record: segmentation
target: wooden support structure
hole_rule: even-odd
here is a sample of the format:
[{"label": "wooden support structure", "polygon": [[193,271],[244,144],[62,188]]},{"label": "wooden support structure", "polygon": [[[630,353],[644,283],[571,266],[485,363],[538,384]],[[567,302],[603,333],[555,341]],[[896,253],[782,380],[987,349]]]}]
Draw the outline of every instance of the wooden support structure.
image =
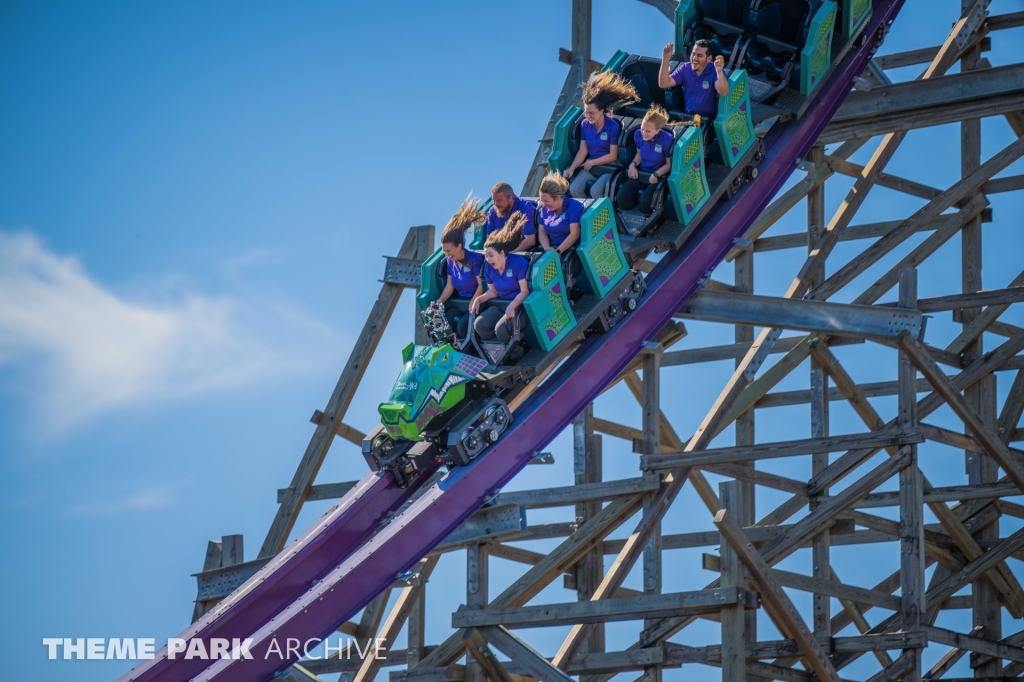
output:
[{"label": "wooden support structure", "polygon": [[[293,680],[340,672],[345,682],[370,682],[391,667],[394,682],[597,682],[625,673],[637,682],[658,682],[672,668],[700,664],[724,680],[893,680],[1010,679],[1024,672],[1024,593],[1012,563],[1024,560],[1024,506],[1010,499],[1024,492],[1024,331],[1009,314],[1024,303],[1021,241],[982,248],[1008,219],[992,194],[1024,191],[1024,177],[1009,167],[1024,154],[1024,64],[991,64],[1024,21],[1024,11],[990,17],[988,0],[965,0],[949,34],[919,43],[933,46],[878,57],[803,161],[800,173],[739,239],[706,287],[679,308],[681,317],[698,320],[684,348],[682,323],[670,322],[572,423],[572,453],[552,452],[572,478],[551,475],[541,489],[496,491],[491,508],[525,510],[525,527],[468,531],[435,551],[338,631],[361,641],[382,636],[389,646],[386,660],[306,660],[287,671]],[[354,483],[316,480],[329,447],[356,448],[371,425],[344,422],[361,379],[403,291],[416,282],[386,279],[333,393],[311,420],[316,429],[288,487],[277,490],[278,510],[256,562],[280,553],[305,502],[341,498]],[[545,170],[555,122],[578,99],[580,83],[599,65],[591,60],[591,0],[574,0],[568,73],[522,192],[533,195]],[[201,616],[256,569],[243,559],[241,536],[228,536],[208,546],[194,614]],[[961,174],[944,182],[928,166],[949,164],[945,147],[887,170],[919,128],[949,124]],[[393,261],[407,265],[426,258],[436,246],[430,226],[412,228]],[[981,118],[989,118],[1015,135],[986,145],[992,156],[982,157]],[[875,204],[877,186],[914,198],[903,213]],[[445,554],[465,555],[466,588],[444,572]],[[681,644],[699,620],[721,639],[695,646]],[[867,580],[857,563],[869,548],[879,574]],[[925,70],[897,82],[891,70],[917,65]],[[673,0],[641,0],[674,17]],[[964,468],[949,466],[949,448],[963,452]],[[948,263],[959,248],[959,284]],[[999,263],[982,283],[982,263]],[[437,605],[456,592],[462,602]],[[762,607],[781,634],[766,626]]]}]

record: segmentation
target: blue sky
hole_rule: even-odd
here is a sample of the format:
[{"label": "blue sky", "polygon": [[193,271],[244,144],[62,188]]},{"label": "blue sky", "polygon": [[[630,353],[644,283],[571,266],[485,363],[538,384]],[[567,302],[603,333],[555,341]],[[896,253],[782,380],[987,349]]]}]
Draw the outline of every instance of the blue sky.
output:
[{"label": "blue sky", "polygon": [[[368,3],[241,3],[147,4],[6,2],[0,11],[0,195],[0,475],[4,481],[0,605],[8,616],[0,627],[0,649],[10,667],[41,679],[109,680],[124,670],[123,663],[46,661],[41,637],[165,637],[187,626],[206,540],[240,532],[253,559],[274,514],[276,488],[287,486],[313,427],[306,421],[326,400],[378,290],[384,254],[393,254],[409,225],[442,224],[468,191],[482,195],[498,179],[521,185],[567,68],[556,61],[558,47],[569,47],[569,0],[523,2],[391,3],[385,13]],[[595,0],[592,56],[602,62],[617,48],[654,55],[671,36],[671,26],[653,7],[626,0]],[[890,171],[944,188],[959,174],[957,128],[947,126],[911,134]],[[364,429],[375,423],[375,407],[390,387],[414,317],[408,295],[395,314],[406,327],[390,329],[345,421]],[[682,435],[694,428],[729,372],[728,363],[666,371],[666,389]],[[953,1],[910,0],[882,52],[938,44],[958,12]],[[439,642],[448,627],[445,614],[461,601],[462,558],[447,557],[431,582],[428,641]],[[1018,197],[993,197],[996,222],[985,228],[985,249],[1020,248]],[[953,240],[921,274],[922,294],[958,292],[959,240]],[[799,265],[799,254],[787,252],[758,257],[758,285],[777,294]],[[555,468],[532,467],[514,484],[519,488],[571,482],[564,435],[553,446]],[[876,189],[858,222],[904,217],[923,202]],[[320,482],[352,480],[366,467],[354,448],[340,441],[321,470]],[[806,436],[806,411],[788,407],[760,427],[765,438]],[[665,529],[702,529],[710,524],[704,509],[688,489]],[[877,362],[887,351],[862,349],[845,357],[861,382],[891,378]],[[1020,30],[994,35],[993,64],[1024,61]],[[599,401],[598,414],[639,425],[639,411],[620,392]],[[637,475],[623,444],[606,439],[608,478]],[[986,262],[985,287],[1001,287],[1017,274],[1019,258]],[[960,453],[936,453],[935,483],[962,482]],[[732,331],[693,323],[685,347],[732,341]],[[666,579],[666,589],[696,589],[712,577],[695,567]],[[1004,121],[984,124],[986,157],[1010,141]],[[845,566],[844,580],[869,586],[871,567]],[[837,432],[862,428],[838,405],[832,418]],[[495,561],[493,589],[520,569]],[[947,316],[929,324],[937,339],[954,333]],[[1020,0],[994,0],[993,14],[1024,9]],[[636,627],[612,627],[621,648],[634,640]],[[777,234],[803,229],[793,216],[773,228]],[[530,513],[532,523],[564,518],[564,512]],[[308,504],[297,529],[327,507]],[[779,388],[801,388],[806,371]],[[570,593],[551,590],[544,598],[564,601]],[[844,185],[827,195],[833,211]],[[694,668],[700,679],[713,679],[713,670]],[[715,277],[730,281],[732,268],[722,267]]]}]

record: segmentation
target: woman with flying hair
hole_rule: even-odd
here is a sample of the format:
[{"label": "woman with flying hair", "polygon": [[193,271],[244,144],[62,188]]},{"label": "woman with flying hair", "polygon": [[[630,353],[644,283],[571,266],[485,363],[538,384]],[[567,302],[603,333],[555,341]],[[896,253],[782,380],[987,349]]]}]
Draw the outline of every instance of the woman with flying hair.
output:
[{"label": "woman with flying hair", "polygon": [[[470,311],[476,315],[474,330],[482,340],[496,339],[506,344],[512,336],[514,325],[525,323],[525,313],[522,304],[528,295],[527,278],[529,263],[526,257],[513,252],[523,239],[523,227],[528,219],[518,210],[511,215],[503,228],[487,236],[483,255],[485,259],[484,276],[488,285],[488,290],[474,298],[470,305]],[[484,305],[495,299],[511,301],[506,305]]]},{"label": "woman with flying hair", "polygon": [[[442,249],[446,257],[447,282],[437,301],[442,304],[454,296],[458,299],[467,299],[471,301],[483,293],[482,277],[484,257],[479,253],[464,247],[464,237],[467,230],[474,225],[482,225],[487,216],[478,209],[478,201],[470,196],[465,199],[457,213],[453,215],[444,228],[442,234]],[[457,331],[458,338],[465,338],[468,331],[468,314],[454,306],[445,307],[444,314],[452,328]]]},{"label": "woman with flying hair", "polygon": [[674,140],[672,134],[664,128],[669,125],[668,115],[662,107],[653,103],[644,117],[640,128],[633,133],[637,151],[627,170],[628,179],[620,187],[616,194],[616,201],[619,209],[628,210],[636,208],[639,203],[642,214],[651,215],[652,205],[660,181],[670,173],[672,164],[671,154]]},{"label": "woman with flying hair", "polygon": [[587,185],[591,183],[590,197],[597,198],[606,195],[611,173],[597,175],[592,172],[595,167],[618,164],[618,144],[621,131],[621,124],[605,112],[618,103],[625,104],[639,100],[635,87],[614,72],[600,72],[592,77],[585,85],[582,98],[584,105],[584,120],[581,124],[580,150],[564,173],[566,178],[571,178],[570,195],[575,198],[582,199],[587,197]]}]

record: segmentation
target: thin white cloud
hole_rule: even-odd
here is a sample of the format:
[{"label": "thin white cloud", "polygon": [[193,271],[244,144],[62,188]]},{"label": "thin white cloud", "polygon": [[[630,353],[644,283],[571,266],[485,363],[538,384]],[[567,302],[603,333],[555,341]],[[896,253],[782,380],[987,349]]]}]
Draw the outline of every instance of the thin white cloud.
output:
[{"label": "thin white cloud", "polygon": [[58,431],[100,413],[128,405],[176,399],[210,391],[235,388],[282,375],[310,370],[310,360],[345,345],[328,326],[309,319],[286,303],[244,302],[225,296],[215,298],[184,293],[170,303],[146,303],[116,295],[93,280],[75,258],[57,256],[30,233],[0,232],[0,364],[14,364],[29,371],[32,393],[52,430]]},{"label": "thin white cloud", "polygon": [[69,514],[73,516],[107,516],[119,514],[125,512],[141,512],[168,508],[176,506],[181,502],[178,495],[179,486],[166,484],[144,487],[120,496],[113,496],[82,502],[73,506],[69,510]]}]

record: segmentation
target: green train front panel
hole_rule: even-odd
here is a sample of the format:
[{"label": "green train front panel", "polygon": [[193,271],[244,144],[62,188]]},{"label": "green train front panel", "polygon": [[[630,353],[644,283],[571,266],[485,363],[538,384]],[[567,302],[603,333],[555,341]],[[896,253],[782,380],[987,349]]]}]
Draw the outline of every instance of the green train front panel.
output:
[{"label": "green train front panel", "polygon": [[[474,226],[473,235],[466,247],[473,250],[482,251],[484,247],[484,243],[486,239],[486,225]],[[479,210],[485,213],[489,211],[493,204],[493,199],[490,197],[480,203]]]},{"label": "green train front panel", "polygon": [[694,22],[697,16],[696,4],[696,0],[681,0],[676,8],[674,17],[675,29],[675,52],[683,55],[685,48],[684,44],[686,27]]},{"label": "green train front panel", "polygon": [[565,286],[559,255],[555,250],[546,253],[533,264],[529,279],[530,293],[523,303],[537,341],[545,352],[552,350],[576,325],[576,320],[570,306]]},{"label": "green train front panel", "polygon": [[577,105],[568,108],[556,124],[553,137],[552,148],[548,161],[551,171],[564,171],[572,162],[574,155],[571,151],[569,142],[573,124],[583,113],[583,109]]},{"label": "green train front panel", "polygon": [[425,260],[421,266],[421,281],[420,290],[416,297],[417,306],[420,311],[424,310],[433,302],[437,300],[440,296],[442,289],[439,285],[437,276],[436,275],[439,264],[445,257],[443,250],[439,247],[430,257]]},{"label": "green train front panel", "polygon": [[737,68],[728,78],[729,89],[727,95],[719,98],[718,114],[714,122],[723,159],[730,168],[734,168],[746,152],[756,141],[751,115],[748,78],[746,70]]},{"label": "green train front panel", "polygon": [[871,16],[872,6],[871,0],[845,0],[842,12],[842,30],[844,35],[848,38],[854,35],[867,20]]},{"label": "green train front panel", "polygon": [[668,179],[668,185],[678,220],[685,225],[689,224],[709,199],[710,193],[705,171],[703,137],[701,127],[692,126],[687,129],[676,143],[672,155],[672,169]]},{"label": "green train front panel", "polygon": [[577,250],[580,257],[590,293],[602,297],[612,290],[629,271],[629,267],[621,249],[612,203],[606,196],[593,202],[582,215],[580,226],[580,245]]},{"label": "green train front panel", "polygon": [[833,0],[826,0],[814,14],[809,27],[807,41],[800,55],[801,74],[800,92],[805,95],[810,95],[816,87],[830,66],[831,60],[831,49],[837,6]]},{"label": "green train front panel", "polygon": [[428,346],[417,346],[410,342],[403,350],[403,368],[394,386],[388,401],[380,404],[378,408],[385,430],[393,439],[420,440],[422,433],[434,419],[459,404],[465,398],[465,384],[476,377],[486,366],[486,361],[454,350],[448,343],[438,348]]}]

